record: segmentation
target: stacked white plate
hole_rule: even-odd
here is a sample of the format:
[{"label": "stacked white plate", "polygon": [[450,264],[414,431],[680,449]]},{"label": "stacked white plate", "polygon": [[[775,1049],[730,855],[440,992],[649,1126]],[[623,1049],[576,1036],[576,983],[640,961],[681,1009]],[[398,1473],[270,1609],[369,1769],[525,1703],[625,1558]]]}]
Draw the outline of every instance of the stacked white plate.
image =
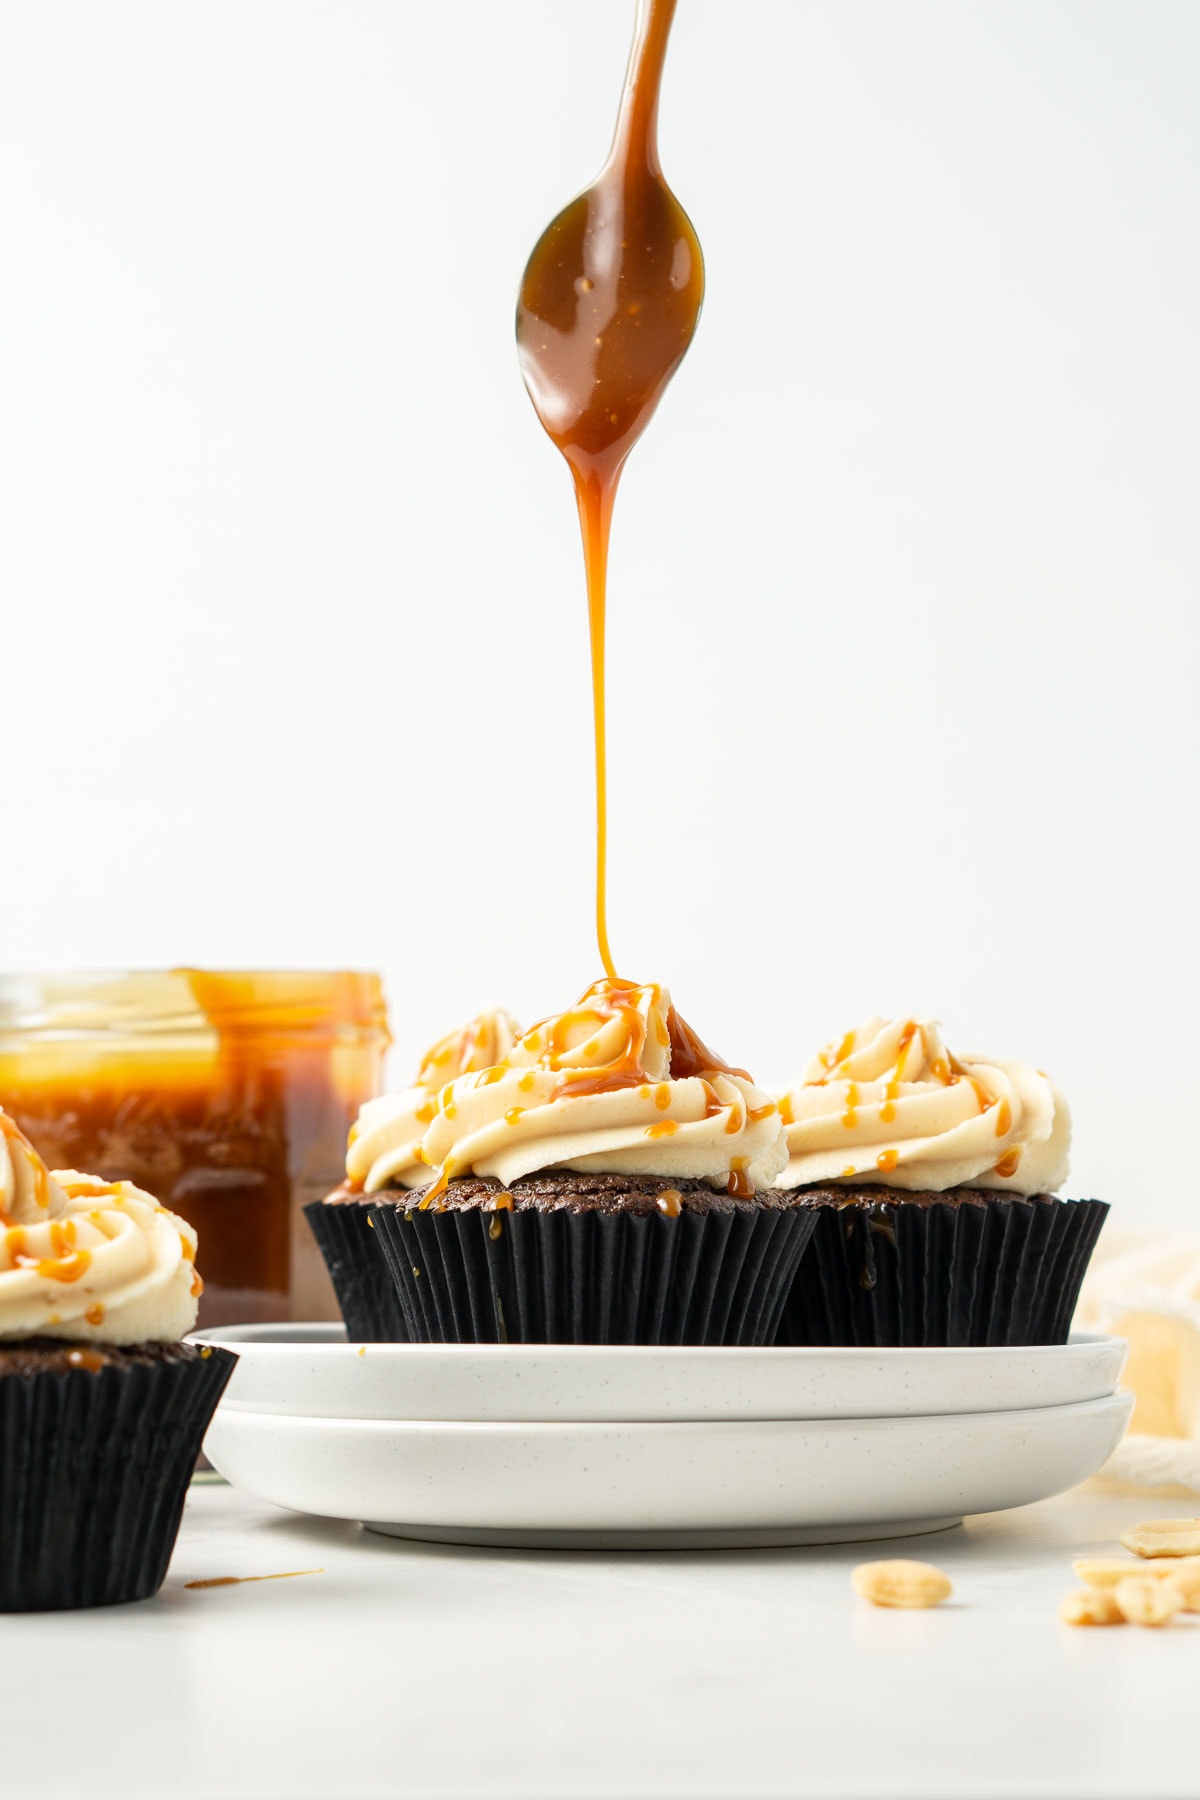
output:
[{"label": "stacked white plate", "polygon": [[1115,1391],[1126,1353],[1120,1338],[1081,1335],[1062,1347],[946,1349],[735,1349],[688,1347],[348,1344],[339,1325],[230,1326],[196,1335],[235,1350],[241,1358],[204,1446],[213,1464],[231,1483],[267,1501],[302,1512],[353,1519],[392,1535],[473,1544],[594,1548],[731,1547],[883,1538],[941,1529],[969,1514],[1018,1506],[1059,1493],[1094,1473],[1115,1449],[1128,1424],[1133,1400]]}]

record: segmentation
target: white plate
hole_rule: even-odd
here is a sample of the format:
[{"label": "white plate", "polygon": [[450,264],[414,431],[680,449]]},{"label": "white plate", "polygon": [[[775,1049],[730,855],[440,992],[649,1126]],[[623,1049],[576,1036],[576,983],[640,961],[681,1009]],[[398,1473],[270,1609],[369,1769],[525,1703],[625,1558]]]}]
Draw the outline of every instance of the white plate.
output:
[{"label": "white plate", "polygon": [[1127,1346],[1115,1337],[1076,1337],[1068,1345],[1025,1348],[827,1349],[500,1345],[348,1345],[341,1325],[232,1325],[196,1335],[238,1351],[240,1359],[222,1405],[227,1409],[338,1418],[578,1423],[881,1417],[1012,1410],[1087,1401],[1111,1394],[1121,1373]]},{"label": "white plate", "polygon": [[1018,1506],[1059,1493],[1094,1473],[1118,1445],[1134,1403],[1124,1394],[1070,1405],[1009,1412],[883,1419],[643,1424],[483,1424],[308,1418],[219,1408],[205,1443],[208,1456],[228,1481],[263,1499],[294,1510],[356,1520],[396,1535],[468,1543],[565,1547],[717,1547],[865,1539],[939,1529],[971,1513]]}]

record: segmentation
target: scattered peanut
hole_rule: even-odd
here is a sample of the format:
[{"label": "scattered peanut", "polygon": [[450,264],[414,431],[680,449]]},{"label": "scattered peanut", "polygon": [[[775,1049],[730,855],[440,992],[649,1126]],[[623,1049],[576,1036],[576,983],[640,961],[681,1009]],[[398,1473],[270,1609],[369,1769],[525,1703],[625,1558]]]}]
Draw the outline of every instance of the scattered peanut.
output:
[{"label": "scattered peanut", "polygon": [[1066,1624],[1080,1626],[1100,1626],[1121,1624],[1125,1622],[1125,1616],[1117,1604],[1114,1594],[1109,1588],[1088,1587],[1066,1595],[1060,1605],[1059,1617]]},{"label": "scattered peanut", "polygon": [[1134,1574],[1126,1577],[1111,1591],[1114,1601],[1124,1619],[1131,1623],[1143,1626],[1163,1626],[1182,1608],[1182,1595],[1173,1583],[1162,1579]]},{"label": "scattered peanut", "polygon": [[854,1569],[851,1579],[855,1592],[878,1606],[898,1608],[928,1608],[941,1603],[951,1595],[952,1585],[948,1577],[936,1567],[919,1561],[898,1559],[864,1564]]},{"label": "scattered peanut", "polygon": [[1124,1547],[1141,1557],[1183,1557],[1200,1553],[1200,1518],[1195,1519],[1147,1521],[1121,1534],[1121,1542]]},{"label": "scattered peanut", "polygon": [[1095,1588],[1114,1588],[1119,1581],[1133,1575],[1173,1579],[1182,1587],[1194,1577],[1200,1580],[1200,1556],[1183,1558],[1163,1557],[1150,1557],[1134,1563],[1127,1558],[1086,1558],[1075,1561],[1073,1565],[1074,1572],[1085,1585]]}]

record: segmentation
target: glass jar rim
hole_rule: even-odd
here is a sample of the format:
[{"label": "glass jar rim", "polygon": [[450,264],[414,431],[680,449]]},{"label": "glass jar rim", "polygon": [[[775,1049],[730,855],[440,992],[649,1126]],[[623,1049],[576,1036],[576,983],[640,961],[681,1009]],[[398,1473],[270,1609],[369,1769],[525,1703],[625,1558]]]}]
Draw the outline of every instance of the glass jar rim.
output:
[{"label": "glass jar rim", "polygon": [[116,1036],[155,1039],[215,1032],[221,1037],[335,1039],[370,1036],[390,1042],[382,979],[375,971],[311,969],[204,969],[182,966],[170,969],[78,970],[0,972],[0,1041],[34,1037],[38,1042],[95,1040]]}]

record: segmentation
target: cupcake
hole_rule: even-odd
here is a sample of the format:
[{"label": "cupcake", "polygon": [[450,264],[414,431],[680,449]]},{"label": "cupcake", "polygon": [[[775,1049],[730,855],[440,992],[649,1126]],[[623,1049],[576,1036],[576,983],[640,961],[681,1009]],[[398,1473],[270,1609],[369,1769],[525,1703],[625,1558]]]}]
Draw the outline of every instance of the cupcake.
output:
[{"label": "cupcake", "polygon": [[190,1227],[129,1182],[105,1183],[69,1170],[51,1174],[13,1122],[0,1112],[0,1546],[0,1612],[73,1608],[137,1600],[156,1593],[167,1571],[189,1482],[207,1425],[237,1360],[229,1351],[179,1342],[195,1324],[200,1281],[194,1269],[196,1238]]},{"label": "cupcake", "polygon": [[375,1200],[374,1219],[413,1341],[744,1344],[773,1343],[785,1299],[815,1217],[769,1186],[787,1162],[779,1108],[749,1077],[708,1051],[676,1013],[664,988],[606,979],[589,988],[575,1007],[532,1028],[496,1065],[463,1075],[440,1089],[419,1153],[437,1174],[420,1192],[366,1178]]},{"label": "cupcake", "polygon": [[467,1025],[439,1040],[423,1057],[412,1087],[365,1102],[349,1134],[345,1183],[321,1201],[309,1204],[304,1211],[330,1274],[351,1342],[406,1342],[408,1331],[393,1281],[368,1216],[375,1192],[381,1188],[424,1188],[430,1181],[430,1168],[421,1158],[421,1140],[434,1115],[437,1091],[465,1073],[482,1070],[499,1062],[516,1044],[519,1029],[504,1010],[482,1012]]},{"label": "cupcake", "polygon": [[1023,1345],[1065,1342],[1086,1267],[1108,1209],[1101,1201],[1058,1198],[1067,1176],[1071,1128],[1067,1103],[1047,1074],[1023,1064],[951,1055],[935,1021],[910,1019],[872,1020],[816,1057],[799,1084],[780,1096],[789,1159],[776,1184],[817,1219],[812,1249],[800,1267],[784,1312],[779,1342],[798,1345]]}]

